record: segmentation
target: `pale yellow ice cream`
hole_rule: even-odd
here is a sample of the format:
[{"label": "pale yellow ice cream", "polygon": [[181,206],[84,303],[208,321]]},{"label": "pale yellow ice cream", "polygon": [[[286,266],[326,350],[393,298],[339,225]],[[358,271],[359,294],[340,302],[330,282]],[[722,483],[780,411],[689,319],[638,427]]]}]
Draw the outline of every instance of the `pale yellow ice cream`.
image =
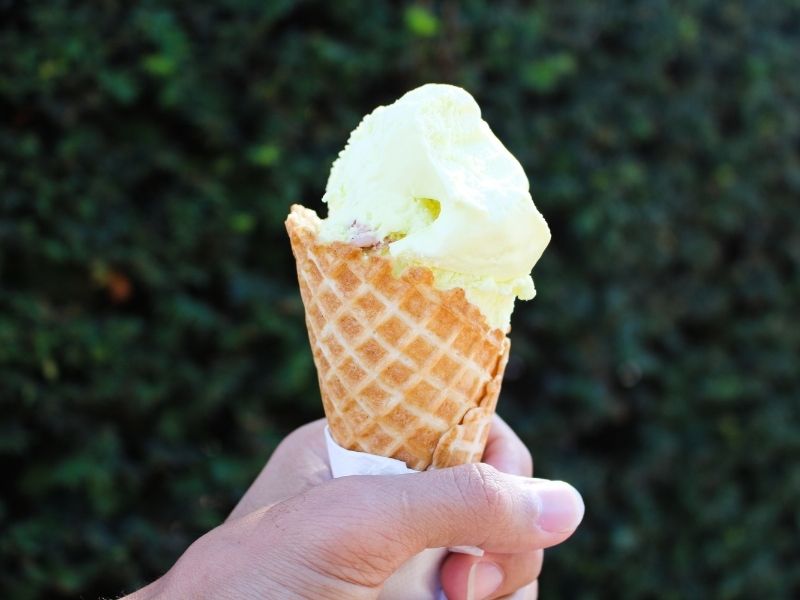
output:
[{"label": "pale yellow ice cream", "polygon": [[332,167],[323,200],[328,204],[328,218],[322,221],[320,235],[323,241],[342,241],[368,247],[380,243],[399,271],[412,265],[428,266],[434,273],[435,285],[441,289],[464,288],[467,299],[480,309],[491,326],[507,329],[515,298],[530,299],[536,294],[530,272],[550,240],[549,228],[531,199],[529,184],[521,165],[493,134],[471,95],[459,87],[430,83],[407,93],[392,105],[375,108],[351,134],[347,144]]}]

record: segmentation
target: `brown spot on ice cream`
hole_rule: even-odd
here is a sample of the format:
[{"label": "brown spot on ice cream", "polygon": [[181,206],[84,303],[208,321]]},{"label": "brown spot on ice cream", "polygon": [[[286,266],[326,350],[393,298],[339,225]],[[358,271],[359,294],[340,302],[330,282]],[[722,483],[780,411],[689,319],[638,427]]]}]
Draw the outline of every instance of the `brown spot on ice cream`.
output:
[{"label": "brown spot on ice cream", "polygon": [[380,242],[374,234],[368,233],[362,233],[354,235],[351,239],[350,243],[358,247],[363,248],[368,248],[376,245]]},{"label": "brown spot on ice cream", "polygon": [[379,244],[380,240],[369,226],[354,220],[350,227],[349,233],[350,237],[349,243],[357,247],[364,248],[369,248]]}]

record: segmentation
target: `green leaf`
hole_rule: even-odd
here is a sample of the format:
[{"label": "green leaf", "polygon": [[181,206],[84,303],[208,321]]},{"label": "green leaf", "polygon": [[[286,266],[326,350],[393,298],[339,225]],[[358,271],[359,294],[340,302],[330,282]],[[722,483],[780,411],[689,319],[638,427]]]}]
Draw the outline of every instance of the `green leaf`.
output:
[{"label": "green leaf", "polygon": [[280,149],[277,145],[268,143],[253,147],[248,150],[247,157],[252,164],[264,167],[270,167],[279,161],[281,154]]},{"label": "green leaf", "polygon": [[239,212],[232,216],[230,222],[231,229],[238,233],[248,233],[256,226],[256,218],[251,214]]},{"label": "green leaf", "polygon": [[145,71],[155,76],[165,78],[173,74],[177,67],[175,59],[170,56],[162,54],[151,54],[143,58],[142,65]]},{"label": "green leaf", "polygon": [[545,93],[553,90],[565,79],[577,71],[577,63],[573,55],[563,52],[540,58],[529,63],[524,67],[521,75],[523,83],[528,87],[539,92]]},{"label": "green leaf", "polygon": [[102,88],[106,90],[113,98],[123,104],[129,104],[136,99],[138,92],[136,81],[128,74],[117,71],[104,71],[99,72],[98,79]]},{"label": "green leaf", "polygon": [[438,18],[426,8],[418,5],[412,5],[407,8],[404,15],[407,28],[415,35],[426,38],[433,37],[438,33],[440,26]]}]

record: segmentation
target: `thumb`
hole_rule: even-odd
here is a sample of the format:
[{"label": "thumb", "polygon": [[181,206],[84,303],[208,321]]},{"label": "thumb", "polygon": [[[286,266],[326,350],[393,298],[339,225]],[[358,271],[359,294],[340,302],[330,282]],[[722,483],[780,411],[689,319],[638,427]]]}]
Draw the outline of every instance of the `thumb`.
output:
[{"label": "thumb", "polygon": [[510,553],[525,552],[558,544],[570,536],[583,518],[584,504],[578,492],[566,483],[505,474],[486,464],[474,464],[413,474],[393,476],[357,476],[340,478],[318,486],[273,508],[273,517],[259,520],[266,530],[260,539],[273,544],[277,538],[268,532],[280,532],[286,550],[293,552],[296,560],[314,563],[306,565],[334,579],[368,587],[378,587],[407,560],[424,549],[460,545],[474,545],[491,552]]}]

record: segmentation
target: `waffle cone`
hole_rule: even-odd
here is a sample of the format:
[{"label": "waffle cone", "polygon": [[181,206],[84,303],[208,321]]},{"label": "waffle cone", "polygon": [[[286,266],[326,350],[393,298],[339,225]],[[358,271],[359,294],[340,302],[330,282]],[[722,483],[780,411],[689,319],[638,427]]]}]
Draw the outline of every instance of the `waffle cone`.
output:
[{"label": "waffle cone", "polygon": [[286,221],[296,264],[310,342],[317,371],[323,405],[333,439],[344,448],[402,460],[412,469],[441,468],[480,460],[484,450],[508,358],[510,341],[500,329],[491,329],[480,310],[466,300],[463,289],[441,290],[434,288],[431,270],[414,266],[395,277],[389,258],[341,242],[321,243],[318,239],[319,219],[314,211],[295,205]]}]

